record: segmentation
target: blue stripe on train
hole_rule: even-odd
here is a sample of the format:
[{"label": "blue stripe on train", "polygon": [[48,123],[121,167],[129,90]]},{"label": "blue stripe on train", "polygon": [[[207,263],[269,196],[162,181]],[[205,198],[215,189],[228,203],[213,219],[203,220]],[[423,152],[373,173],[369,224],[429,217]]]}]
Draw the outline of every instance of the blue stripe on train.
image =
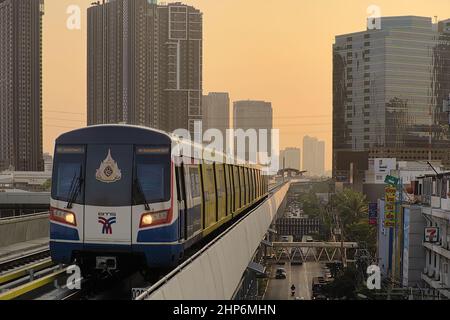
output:
[{"label": "blue stripe on train", "polygon": [[50,223],[50,239],[61,240],[78,241],[80,240],[78,230],[74,228],[68,227],[53,223]]},{"label": "blue stripe on train", "polygon": [[100,254],[115,254],[119,253],[142,254],[145,256],[146,262],[148,267],[164,267],[176,265],[184,252],[183,244],[165,245],[133,245],[101,244],[94,244],[72,243],[50,241],[50,249],[52,260],[57,263],[70,264],[73,262],[73,255],[74,251],[97,252]]},{"label": "blue stripe on train", "polygon": [[174,242],[179,240],[179,228],[178,219],[171,224],[172,225],[162,227],[158,227],[153,229],[141,230],[138,233],[137,238],[137,242],[141,243],[164,242]]}]

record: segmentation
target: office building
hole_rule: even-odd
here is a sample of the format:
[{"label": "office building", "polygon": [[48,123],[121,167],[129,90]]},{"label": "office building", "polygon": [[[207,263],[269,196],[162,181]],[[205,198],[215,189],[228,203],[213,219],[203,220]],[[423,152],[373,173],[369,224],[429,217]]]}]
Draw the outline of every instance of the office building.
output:
[{"label": "office building", "polygon": [[[367,158],[395,158],[400,161],[441,160],[445,166],[449,165],[450,144],[448,127],[449,121],[447,110],[450,91],[450,19],[433,24],[431,17],[401,16],[380,18],[380,28],[376,29],[369,28],[364,31],[337,36],[333,48],[333,175],[337,182],[348,182],[352,180],[361,180],[367,167]],[[365,161],[359,161],[359,157],[365,157]]]},{"label": "office building", "polygon": [[[234,112],[233,110],[234,127],[235,131],[240,129],[247,133],[254,131],[257,139],[257,145],[251,144],[248,139],[246,139],[245,148],[245,160],[255,162],[262,158],[261,153],[266,152],[270,158],[271,154],[272,144],[272,136],[271,131],[273,127],[273,115],[272,104],[269,102],[261,101],[243,100],[245,101],[238,101],[234,102]],[[237,143],[235,143],[235,151],[238,148]]]},{"label": "office building", "polygon": [[147,126],[171,132],[176,129],[187,129],[193,132],[194,122],[202,120],[201,104],[202,96],[202,13],[193,7],[177,3],[158,5],[156,1],[138,0],[111,0],[100,3],[95,3],[88,10],[88,124],[117,123],[124,123]]},{"label": "office building", "polygon": [[286,149],[280,151],[280,168],[283,169],[295,169],[300,171],[301,169],[301,150],[298,148],[286,148]]},{"label": "office building", "polygon": [[325,172],[325,141],[320,141],[314,137],[305,136],[303,140],[303,166],[302,170],[307,171],[306,175],[313,176],[324,176]]},{"label": "office building", "polygon": [[228,93],[218,93],[214,92],[203,96],[202,108],[203,114],[203,132],[207,131],[209,129],[215,129],[219,130],[222,134],[223,139],[223,143],[225,144],[227,135],[226,130],[231,129],[230,122],[230,101]]},{"label": "office building", "polygon": [[43,171],[42,146],[42,17],[44,13],[44,0],[0,0],[0,170],[9,169],[23,171]]}]

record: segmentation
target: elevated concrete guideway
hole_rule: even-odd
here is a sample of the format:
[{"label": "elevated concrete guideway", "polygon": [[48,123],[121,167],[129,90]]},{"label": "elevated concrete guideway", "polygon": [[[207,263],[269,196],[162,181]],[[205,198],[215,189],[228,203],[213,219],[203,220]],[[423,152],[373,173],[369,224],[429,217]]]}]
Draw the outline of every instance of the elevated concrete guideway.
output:
[{"label": "elevated concrete guideway", "polygon": [[32,214],[47,211],[49,210],[50,202],[50,192],[28,192],[20,190],[0,190],[0,218],[16,216],[19,216],[27,214]]},{"label": "elevated concrete guideway", "polygon": [[230,228],[214,241],[142,294],[136,300],[228,300],[232,299],[243,275],[276,215],[278,210],[285,198],[290,186],[290,181],[271,192],[268,198],[250,213]]}]

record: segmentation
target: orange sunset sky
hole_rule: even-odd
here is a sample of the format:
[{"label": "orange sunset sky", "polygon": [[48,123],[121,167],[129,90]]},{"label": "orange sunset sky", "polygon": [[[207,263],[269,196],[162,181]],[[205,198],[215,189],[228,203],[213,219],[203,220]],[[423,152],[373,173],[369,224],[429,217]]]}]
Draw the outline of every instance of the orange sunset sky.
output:
[{"label": "orange sunset sky", "polygon": [[[274,109],[274,127],[280,129],[281,136],[280,147],[302,147],[302,137],[307,134],[326,140],[327,150],[326,168],[331,169],[332,79],[332,46],[335,35],[364,30],[366,26],[367,8],[371,5],[379,5],[382,16],[404,15],[437,16],[441,20],[450,17],[450,0],[303,0],[184,0],[183,3],[193,5],[204,12],[204,93],[212,91],[229,91],[232,100],[251,99],[271,101]],[[54,140],[61,133],[86,125],[86,9],[93,0],[45,0],[45,10],[43,36],[43,81],[44,151],[52,153]],[[76,4],[81,7],[81,30],[70,30],[66,28],[68,6]]]}]

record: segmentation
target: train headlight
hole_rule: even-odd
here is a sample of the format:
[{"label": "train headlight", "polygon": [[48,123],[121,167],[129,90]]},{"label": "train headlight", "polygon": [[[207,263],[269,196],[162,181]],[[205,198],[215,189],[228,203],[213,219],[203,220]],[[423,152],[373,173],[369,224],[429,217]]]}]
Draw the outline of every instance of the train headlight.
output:
[{"label": "train headlight", "polygon": [[72,213],[68,213],[65,215],[65,219],[68,224],[70,224],[74,225],[75,223],[75,215]]},{"label": "train headlight", "polygon": [[140,228],[142,228],[164,224],[169,222],[169,216],[170,210],[163,211],[151,213],[144,213],[141,218],[140,224]]},{"label": "train headlight", "polygon": [[68,224],[73,226],[77,225],[76,221],[76,217],[74,213],[69,211],[64,210],[55,208],[51,208],[50,211],[50,220],[55,221],[61,223]]},{"label": "train headlight", "polygon": [[142,216],[141,226],[142,225],[152,225],[153,221],[153,218],[151,214],[146,214]]}]

